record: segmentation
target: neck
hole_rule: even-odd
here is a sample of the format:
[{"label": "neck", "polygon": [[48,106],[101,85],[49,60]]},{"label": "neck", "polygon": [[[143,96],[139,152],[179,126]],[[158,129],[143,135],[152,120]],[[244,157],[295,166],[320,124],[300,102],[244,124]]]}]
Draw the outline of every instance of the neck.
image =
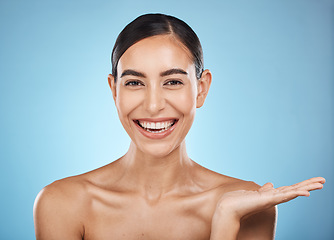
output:
[{"label": "neck", "polygon": [[153,156],[140,151],[134,143],[131,143],[129,150],[122,159],[124,170],[123,180],[135,189],[148,198],[158,199],[163,195],[177,190],[186,185],[187,181],[189,181],[189,169],[193,166],[193,162],[189,158],[186,152],[185,140],[183,141],[179,147],[166,156],[160,157]]}]

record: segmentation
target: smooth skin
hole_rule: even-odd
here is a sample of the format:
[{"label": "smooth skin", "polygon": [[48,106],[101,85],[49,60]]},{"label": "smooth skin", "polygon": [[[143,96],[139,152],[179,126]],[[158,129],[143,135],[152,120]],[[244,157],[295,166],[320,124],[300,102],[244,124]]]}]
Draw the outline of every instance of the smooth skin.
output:
[{"label": "smooth skin", "polygon": [[[128,152],[121,158],[103,167],[84,174],[59,180],[45,187],[36,198],[34,209],[36,240],[53,240],[66,239],[70,240],[153,239],[207,240],[252,239],[274,239],[276,213],[275,205],[292,199],[299,196],[308,196],[310,191],[323,188],[324,178],[315,178],[287,187],[275,188],[269,183],[261,187],[256,184],[222,175],[209,170],[197,164],[189,158],[186,151],[185,138],[194,120],[196,109],[203,105],[209,90],[212,76],[209,70],[205,70],[199,80],[195,77],[195,67],[188,50],[172,35],[164,35],[144,39],[130,47],[121,57],[117,69],[119,74],[115,83],[114,76],[109,75],[108,80],[121,123],[132,140]],[[135,119],[157,120],[167,118],[178,119],[174,130],[167,136],[161,139],[152,139],[145,136],[138,130]]]}]

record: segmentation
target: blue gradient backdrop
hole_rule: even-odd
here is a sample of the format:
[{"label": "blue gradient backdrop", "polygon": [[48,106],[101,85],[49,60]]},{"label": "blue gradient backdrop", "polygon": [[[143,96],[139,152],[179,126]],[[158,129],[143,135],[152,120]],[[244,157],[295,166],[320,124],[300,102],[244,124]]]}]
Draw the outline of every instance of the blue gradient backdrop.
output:
[{"label": "blue gradient backdrop", "polygon": [[189,155],[197,162],[215,171],[262,184],[270,180],[277,186],[291,184],[313,176],[324,176],[327,180],[325,189],[312,193],[311,198],[301,198],[279,206],[277,239],[334,239],[334,184],[334,27],[334,0],[279,0],[184,1],[180,0],[158,1],[38,1],[0,0],[0,110],[1,208],[0,239],[34,239],[32,210],[35,197],[44,186],[58,179],[88,171],[111,162],[126,152],[130,140],[119,122],[107,82],[107,75],[110,71],[110,53],[116,37],[123,27],[140,14],[151,12],[161,12],[177,16],[193,27],[202,41],[206,65],[213,73],[213,83],[205,106],[198,110],[194,125],[187,138]]}]

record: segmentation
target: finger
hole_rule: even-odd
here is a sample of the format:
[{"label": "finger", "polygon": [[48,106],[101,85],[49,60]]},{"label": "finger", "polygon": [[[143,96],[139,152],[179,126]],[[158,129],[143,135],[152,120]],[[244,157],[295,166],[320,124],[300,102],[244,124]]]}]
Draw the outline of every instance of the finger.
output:
[{"label": "finger", "polygon": [[298,190],[304,190],[309,191],[318,190],[323,188],[323,184],[318,182],[314,183],[312,183],[305,186],[299,187]]},{"label": "finger", "polygon": [[275,204],[284,203],[282,202],[287,202],[300,196],[304,196],[308,197],[310,195],[309,191],[303,190],[294,190],[290,191],[287,191],[283,192],[279,191],[274,194],[274,198]]},{"label": "finger", "polygon": [[305,185],[301,185],[300,187],[292,186],[278,188],[274,194],[275,196],[275,201],[279,201],[286,202],[291,200],[299,196],[306,196],[306,197],[310,196],[310,191],[321,189],[323,188],[323,184],[319,182],[315,182]]},{"label": "finger", "polygon": [[295,189],[304,188],[306,186],[310,185],[314,183],[319,183],[323,184],[325,183],[325,179],[321,177],[314,177],[316,178],[311,178],[301,182],[294,184],[290,186],[285,186],[277,188],[277,190],[281,190],[279,191],[286,190]]},{"label": "finger", "polygon": [[291,200],[297,197],[302,196],[306,196],[306,197],[310,196],[310,191],[311,191],[323,188],[321,183],[313,183],[299,188],[289,187],[284,188],[280,190],[277,190],[277,188],[275,194],[274,192],[275,197],[275,201],[279,201],[286,202]]},{"label": "finger", "polygon": [[296,190],[294,191],[302,190],[311,191],[321,189],[323,188],[323,184],[320,182],[316,182],[308,181],[307,183],[294,185],[290,186],[283,190],[284,191],[291,191]]},{"label": "finger", "polygon": [[275,188],[274,187],[272,183],[269,182],[265,184],[258,190],[261,191],[265,191],[271,189]]},{"label": "finger", "polygon": [[314,179],[314,180],[323,184],[326,182],[326,179],[322,177],[315,177],[310,179]]},{"label": "finger", "polygon": [[307,185],[318,182],[319,183],[325,184],[323,183],[325,183],[325,179],[321,177],[313,177],[315,178],[311,178],[295,184],[291,186],[298,187],[299,187]]}]

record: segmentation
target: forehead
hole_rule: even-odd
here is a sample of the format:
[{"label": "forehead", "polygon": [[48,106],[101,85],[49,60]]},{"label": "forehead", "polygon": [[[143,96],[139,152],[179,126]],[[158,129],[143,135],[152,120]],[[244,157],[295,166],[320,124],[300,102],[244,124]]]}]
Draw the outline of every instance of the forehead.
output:
[{"label": "forehead", "polygon": [[167,69],[176,68],[181,68],[190,71],[195,70],[195,66],[192,59],[192,56],[188,49],[179,41],[171,35],[158,35],[160,36],[155,36],[144,39],[136,43],[126,50],[120,59],[117,67],[119,72],[120,72],[126,69],[132,69],[150,72],[151,71],[162,71]]}]

